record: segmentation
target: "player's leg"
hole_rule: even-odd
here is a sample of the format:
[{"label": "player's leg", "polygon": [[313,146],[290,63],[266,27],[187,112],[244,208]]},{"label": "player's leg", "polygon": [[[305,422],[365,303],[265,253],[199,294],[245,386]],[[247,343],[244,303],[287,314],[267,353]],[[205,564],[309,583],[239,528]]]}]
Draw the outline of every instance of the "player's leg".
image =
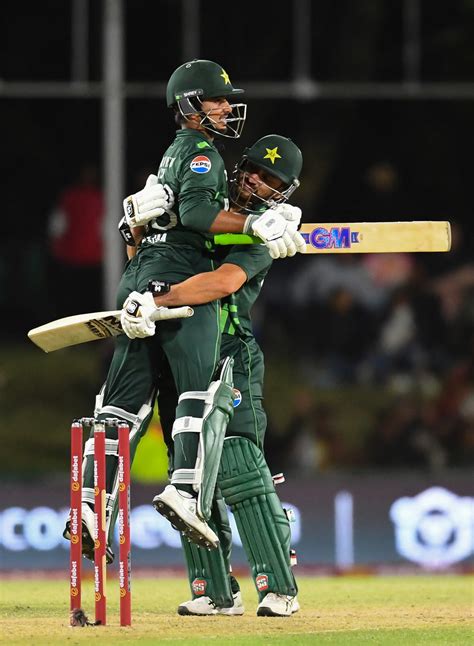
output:
[{"label": "player's leg", "polygon": [[[132,462],[139,441],[145,431],[151,418],[156,378],[160,360],[159,347],[154,338],[147,339],[131,340],[124,335],[115,338],[115,349],[104,386],[96,399],[94,419],[101,421],[112,419],[128,422],[130,429],[130,445]],[[93,559],[94,505],[94,476],[93,472],[94,448],[94,428],[92,424],[90,435],[85,445],[83,467],[83,553],[88,558]],[[108,534],[107,561],[113,560],[113,553],[110,547],[117,509],[117,489],[118,441],[116,425],[106,424],[106,514]],[[127,296],[136,286],[137,259],[129,262],[120,282],[116,304],[121,305]],[[65,538],[70,538],[68,523],[64,533]]]},{"label": "player's leg", "polygon": [[229,437],[225,439],[218,482],[226,502],[232,509],[243,546],[250,564],[252,575],[260,601],[258,614],[265,615],[287,616],[292,614],[294,599],[297,593],[297,589],[290,563],[290,541],[291,537],[288,519],[275,491],[273,480],[261,450],[248,439],[241,437]]},{"label": "player's leg", "polygon": [[[180,400],[177,407],[175,425],[173,429],[174,449],[174,463],[173,482],[153,500],[157,511],[168,517],[175,526],[188,533],[188,537],[207,547],[215,547],[218,542],[217,536],[207,525],[206,521],[210,515],[224,431],[232,410],[231,365],[229,361],[212,382],[219,356],[220,336],[220,309],[218,301],[195,307],[192,318],[164,322],[156,326],[156,335],[168,358]],[[138,255],[140,265],[138,291],[145,291],[150,280],[160,279],[175,283],[198,273],[213,270],[212,260],[200,250],[185,246],[179,248],[164,244],[151,250],[145,248]]]},{"label": "player's leg", "polygon": [[222,350],[234,356],[234,384],[241,392],[241,400],[229,425],[225,442],[218,481],[227,503],[232,507],[243,546],[250,564],[260,603],[259,614],[289,615],[297,609],[296,593],[297,588],[290,564],[290,531],[288,519],[275,490],[273,481],[262,451],[263,441],[266,428],[266,417],[262,402],[264,368],[262,352],[254,340],[247,341],[224,334]]},{"label": "player's leg", "polygon": [[[110,546],[112,542],[118,503],[118,434],[116,421],[125,421],[130,427],[130,455],[132,463],[139,442],[146,430],[152,416],[154,396],[154,353],[145,340],[130,341],[127,337],[122,336],[117,338],[115,350],[104,387],[97,397],[93,420],[105,422],[106,446],[106,519],[108,536],[107,559],[110,563],[113,559],[113,553]],[[94,497],[94,424],[91,424],[89,437],[84,446],[83,477],[83,553],[88,558],[93,559]],[[69,538],[68,525],[65,531],[65,537]],[[107,422],[114,419],[114,423]]]},{"label": "player's leg", "polygon": [[[244,614],[238,582],[230,573],[230,558],[232,538],[227,509],[220,492],[216,491],[209,524],[219,539],[219,547],[211,551],[198,547],[182,536],[183,551],[192,595],[191,600],[182,603],[178,608],[178,613],[183,615]],[[175,415],[177,396],[176,388],[168,362],[165,358],[161,365],[158,381],[158,405],[164,440],[167,446],[170,465],[169,471],[170,479],[173,469],[173,458],[174,444],[171,436]]]},{"label": "player's leg", "polygon": [[226,506],[220,492],[216,492],[209,524],[219,537],[219,545],[217,549],[209,551],[191,543],[183,537],[183,546],[192,598],[188,601],[182,603],[178,608],[178,613],[182,615],[211,615],[215,614],[240,615],[244,613],[239,584],[231,573],[230,558],[232,543],[232,536]]},{"label": "player's leg", "polygon": [[218,544],[218,537],[208,526],[205,521],[209,519],[214,495],[221,452],[226,427],[233,412],[232,369],[232,359],[226,358],[219,365],[208,389],[203,391],[193,391],[185,390],[179,398],[172,434],[173,438],[174,466],[171,482],[162,493],[155,497],[153,503],[156,509],[166,517],[193,542],[207,548],[215,548]]}]

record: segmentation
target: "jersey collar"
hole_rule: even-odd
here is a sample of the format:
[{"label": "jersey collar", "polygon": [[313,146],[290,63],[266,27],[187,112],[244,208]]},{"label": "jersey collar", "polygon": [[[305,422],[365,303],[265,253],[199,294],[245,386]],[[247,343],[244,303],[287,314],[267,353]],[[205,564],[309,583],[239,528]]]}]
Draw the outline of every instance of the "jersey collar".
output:
[{"label": "jersey collar", "polygon": [[[196,139],[196,143],[203,142],[208,144],[209,148],[212,148],[213,150],[217,150],[214,142],[210,140],[202,133],[197,130],[187,128],[176,131],[176,136],[180,138],[187,137]],[[202,149],[205,150],[205,148]]]}]

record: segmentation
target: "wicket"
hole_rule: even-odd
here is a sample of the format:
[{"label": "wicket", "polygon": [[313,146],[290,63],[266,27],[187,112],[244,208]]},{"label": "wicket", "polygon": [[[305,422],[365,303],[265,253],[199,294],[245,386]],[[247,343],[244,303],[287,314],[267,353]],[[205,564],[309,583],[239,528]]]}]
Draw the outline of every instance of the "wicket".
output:
[{"label": "wicket", "polygon": [[106,625],[106,607],[107,603],[106,580],[107,575],[106,564],[107,530],[106,523],[106,439],[105,426],[111,426],[117,428],[118,442],[118,499],[119,559],[120,626],[131,626],[131,554],[130,531],[130,462],[129,425],[116,419],[101,421],[88,418],[82,418],[73,422],[71,426],[70,533],[70,611],[81,609],[82,560],[82,486],[83,464],[83,426],[93,427],[94,431],[94,576],[95,625]]}]

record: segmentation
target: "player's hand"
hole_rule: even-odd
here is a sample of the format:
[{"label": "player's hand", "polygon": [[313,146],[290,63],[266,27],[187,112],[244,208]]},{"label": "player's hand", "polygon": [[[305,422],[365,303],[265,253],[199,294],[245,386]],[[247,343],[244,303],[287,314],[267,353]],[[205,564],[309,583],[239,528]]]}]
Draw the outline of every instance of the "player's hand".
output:
[{"label": "player's hand", "polygon": [[274,210],[281,215],[286,220],[295,224],[297,228],[301,222],[302,212],[300,208],[286,203],[282,203],[274,207]]},{"label": "player's hand", "polygon": [[159,309],[156,305],[152,294],[149,291],[144,294],[134,291],[128,296],[123,305],[120,318],[122,327],[126,335],[131,339],[148,337],[155,335],[155,324],[151,317],[155,315]]},{"label": "player's hand", "polygon": [[289,257],[293,256],[298,252],[305,253],[306,249],[306,244],[303,238],[296,229],[296,224],[287,220],[275,209],[269,209],[259,216],[252,215],[247,218],[244,228],[245,233],[251,232],[260,237],[269,250],[270,255],[274,259]]},{"label": "player's hand", "polygon": [[127,197],[123,202],[126,223],[131,227],[143,226],[155,218],[161,216],[166,210],[171,210],[174,204],[174,194],[170,187],[159,183],[156,175],[150,175],[147,180],[145,187],[140,191]]}]

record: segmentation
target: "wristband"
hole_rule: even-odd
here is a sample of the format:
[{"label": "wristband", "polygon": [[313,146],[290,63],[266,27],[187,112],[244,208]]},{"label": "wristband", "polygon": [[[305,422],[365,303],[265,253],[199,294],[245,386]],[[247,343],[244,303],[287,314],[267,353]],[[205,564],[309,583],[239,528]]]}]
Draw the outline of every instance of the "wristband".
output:
[{"label": "wristband", "polygon": [[136,244],[131,231],[130,227],[126,221],[125,215],[123,216],[118,225],[118,229],[120,234],[124,240],[127,246],[136,246]]},{"label": "wristband", "polygon": [[149,280],[147,287],[147,291],[151,292],[153,296],[158,296],[166,294],[170,291],[171,285],[169,282],[157,280]]},{"label": "wristband", "polygon": [[252,214],[248,216],[247,217],[244,223],[243,230],[242,232],[245,234],[250,234],[252,233],[251,226],[253,222],[257,219],[258,219],[259,215]]}]

